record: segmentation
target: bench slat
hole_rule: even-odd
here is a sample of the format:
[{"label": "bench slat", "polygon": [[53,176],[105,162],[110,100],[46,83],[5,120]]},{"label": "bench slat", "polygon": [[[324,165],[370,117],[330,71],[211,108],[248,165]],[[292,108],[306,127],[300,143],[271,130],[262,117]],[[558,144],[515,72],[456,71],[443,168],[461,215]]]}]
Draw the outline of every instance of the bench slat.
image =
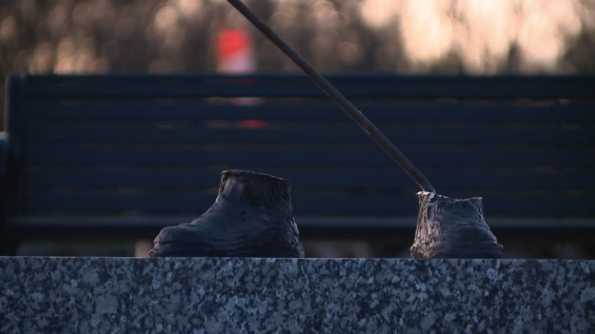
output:
[{"label": "bench slat", "polygon": [[[344,165],[361,166],[374,166],[386,168],[398,168],[370,144],[356,145],[255,145],[217,145],[207,146],[160,145],[128,146],[124,145],[86,146],[73,143],[61,145],[29,147],[25,154],[27,165],[54,166],[115,165],[122,166],[151,165],[155,166],[172,165],[181,165],[189,167],[197,167],[206,165],[231,166],[235,168],[246,166],[265,168],[272,166],[340,166]],[[401,149],[414,161],[419,161],[419,166],[444,166],[467,167],[496,166],[500,167],[519,166],[551,166],[558,167],[595,166],[595,148],[570,146],[564,147],[513,145],[490,145],[479,143],[464,145],[400,145]]]},{"label": "bench slat", "polygon": [[[50,76],[23,76],[25,96],[46,97],[91,97],[95,98],[114,97],[124,98],[137,97],[147,98],[212,96],[321,97],[322,93],[304,75],[247,75],[239,76],[205,75],[198,76],[168,75],[152,76],[151,81],[145,76],[102,76],[88,75],[82,76],[70,75]],[[482,77],[440,76],[349,75],[328,77],[346,96],[371,98],[388,96],[403,98],[458,97],[463,98],[517,98],[521,97],[534,98],[593,98],[593,89],[595,78],[587,76],[501,76]]]},{"label": "bench slat", "polygon": [[[63,228],[82,228],[86,225],[91,225],[95,227],[106,227],[112,229],[141,228],[158,229],[168,225],[172,225],[193,220],[196,216],[155,216],[130,215],[126,216],[21,216],[11,217],[7,223],[9,228],[14,229],[16,225],[23,227],[42,229],[48,232],[56,232]],[[301,231],[305,229],[310,230],[330,229],[347,230],[359,229],[368,230],[373,229],[412,232],[415,227],[417,216],[373,217],[305,217],[297,215],[296,219]],[[521,220],[513,218],[499,217],[489,217],[490,228],[497,230],[507,230],[517,232],[526,229],[540,228],[544,230],[557,231],[563,230],[574,232],[584,231],[591,232],[595,226],[595,220],[578,218],[544,218],[526,217]]]},{"label": "bench slat", "polygon": [[[208,208],[215,199],[215,195],[205,192],[154,191],[141,193],[123,193],[104,191],[102,192],[64,192],[28,194],[24,199],[22,209],[30,215],[51,214],[109,215],[116,211],[138,214],[145,213],[177,215],[183,214],[198,215]],[[405,195],[375,194],[359,194],[340,192],[321,192],[319,193],[294,193],[293,200],[295,213],[299,215],[338,216],[350,215],[371,216],[397,216],[410,215],[418,209],[414,193]],[[485,190],[482,194],[487,215],[521,217],[531,216],[535,217],[584,216],[595,215],[595,208],[592,204],[595,200],[595,194],[592,190],[574,194],[565,194],[558,191],[549,191],[526,193],[514,192],[504,193]],[[460,197],[456,191],[449,196]]]},{"label": "bench slat", "polygon": [[[116,122],[175,121],[190,122],[208,120],[218,120],[237,121],[251,119],[279,121],[344,122],[352,124],[332,103],[288,100],[283,103],[266,103],[255,105],[212,104],[203,100],[187,100],[153,101],[144,99],[122,100],[50,100],[34,98],[23,102],[27,113],[31,115],[29,122],[53,120],[66,121],[70,120],[85,123],[103,121]],[[513,103],[488,101],[470,102],[452,102],[430,101],[409,102],[398,100],[382,100],[378,102],[354,101],[371,120],[410,123],[466,123],[470,124],[511,123],[526,122],[532,124],[561,121],[572,122],[595,122],[595,103],[575,102],[566,104],[552,103]]]},{"label": "bench slat", "polygon": [[[30,168],[25,171],[25,177],[30,181],[26,189],[30,192],[37,192],[49,188],[66,188],[89,189],[101,187],[108,188],[179,188],[200,189],[216,187],[221,167],[194,168],[190,167],[166,167],[162,168],[93,166],[85,168],[66,167],[62,168],[48,168],[42,167]],[[493,168],[487,167],[477,168],[446,166],[442,168],[428,168],[423,171],[435,181],[435,185],[441,189],[477,189],[488,188],[515,191],[521,191],[525,189],[580,189],[595,184],[595,177],[591,168],[579,167],[562,169],[546,168]],[[376,168],[344,166],[340,168],[334,167],[315,167],[295,168],[287,167],[253,168],[271,174],[288,178],[295,189],[318,189],[332,187],[342,189],[347,192],[352,191],[364,191],[369,188],[388,189],[403,188],[409,191],[413,191],[409,181],[398,167],[388,165],[384,167]]]},{"label": "bench slat", "polygon": [[[50,147],[64,143],[95,144],[223,144],[231,143],[256,144],[364,144],[370,141],[361,131],[353,126],[302,126],[296,125],[278,126],[274,124],[218,124],[206,125],[156,123],[150,124],[111,124],[102,126],[71,123],[67,124],[48,123],[36,125],[28,130],[28,145]],[[443,128],[428,124],[420,127],[382,126],[385,133],[393,142],[401,144],[409,143],[416,144],[462,144],[473,143],[577,145],[590,145],[595,139],[595,124],[591,126],[576,126],[522,127],[492,126],[474,127]],[[246,128],[251,126],[257,126],[265,128]]]}]

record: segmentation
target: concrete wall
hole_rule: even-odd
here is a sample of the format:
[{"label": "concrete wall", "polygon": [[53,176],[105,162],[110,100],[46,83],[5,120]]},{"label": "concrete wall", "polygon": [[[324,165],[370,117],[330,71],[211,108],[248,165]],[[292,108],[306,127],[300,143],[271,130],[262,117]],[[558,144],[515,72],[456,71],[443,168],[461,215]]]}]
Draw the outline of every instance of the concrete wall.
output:
[{"label": "concrete wall", "polygon": [[595,333],[595,261],[519,260],[436,260],[423,262],[404,259],[370,259],[352,260],[330,259],[172,258],[148,259],[120,258],[80,258],[0,257],[0,333],[42,333],[65,332],[88,333],[235,333],[239,332],[262,333],[367,333],[489,332],[497,333],[554,332]]}]

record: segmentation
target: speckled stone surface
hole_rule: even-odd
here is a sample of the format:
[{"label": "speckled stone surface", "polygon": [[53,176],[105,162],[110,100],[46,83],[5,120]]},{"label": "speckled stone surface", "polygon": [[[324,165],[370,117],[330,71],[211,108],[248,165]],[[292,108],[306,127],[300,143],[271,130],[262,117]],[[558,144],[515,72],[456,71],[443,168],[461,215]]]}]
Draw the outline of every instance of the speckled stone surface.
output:
[{"label": "speckled stone surface", "polygon": [[595,333],[595,261],[515,260],[502,259],[484,260],[442,260],[420,261],[405,259],[278,259],[228,258],[164,258],[142,259],[118,258],[76,258],[0,257],[0,333],[240,333],[442,333],[519,333],[550,332]]}]

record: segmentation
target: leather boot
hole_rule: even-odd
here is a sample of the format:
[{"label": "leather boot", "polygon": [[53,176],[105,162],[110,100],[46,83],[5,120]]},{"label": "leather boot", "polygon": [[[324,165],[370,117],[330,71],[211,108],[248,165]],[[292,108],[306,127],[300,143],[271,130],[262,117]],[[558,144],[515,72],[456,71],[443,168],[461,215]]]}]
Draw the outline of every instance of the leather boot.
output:
[{"label": "leather boot", "polygon": [[221,174],[218,196],[210,208],[199,217],[192,222],[163,228],[154,240],[154,247],[149,251],[149,255],[155,257],[168,256],[201,257],[215,256],[226,257],[303,257],[304,253],[297,226],[293,217],[290,188],[287,180],[266,174],[243,170],[225,170]]},{"label": "leather boot", "polygon": [[482,209],[482,197],[477,197],[462,199],[456,199],[428,192],[418,192],[419,210],[414,242],[410,250],[412,256],[418,259],[445,258],[495,258],[502,257],[502,245],[498,244],[497,240],[484,219]]}]

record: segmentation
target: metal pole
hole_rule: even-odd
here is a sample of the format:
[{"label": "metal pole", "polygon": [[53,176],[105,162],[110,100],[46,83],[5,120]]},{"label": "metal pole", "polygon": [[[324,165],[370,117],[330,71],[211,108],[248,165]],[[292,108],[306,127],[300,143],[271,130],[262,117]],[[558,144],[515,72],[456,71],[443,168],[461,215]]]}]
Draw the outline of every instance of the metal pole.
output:
[{"label": "metal pole", "polygon": [[339,105],[340,109],[360,127],[382,150],[386,154],[402,168],[414,181],[421,190],[436,192],[435,188],[420,170],[414,166],[410,160],[356,107],[340,92],[289,46],[274,32],[254,15],[240,0],[227,0],[233,6],[259,30],[291,59],[298,66],[305,72],[318,88]]}]

